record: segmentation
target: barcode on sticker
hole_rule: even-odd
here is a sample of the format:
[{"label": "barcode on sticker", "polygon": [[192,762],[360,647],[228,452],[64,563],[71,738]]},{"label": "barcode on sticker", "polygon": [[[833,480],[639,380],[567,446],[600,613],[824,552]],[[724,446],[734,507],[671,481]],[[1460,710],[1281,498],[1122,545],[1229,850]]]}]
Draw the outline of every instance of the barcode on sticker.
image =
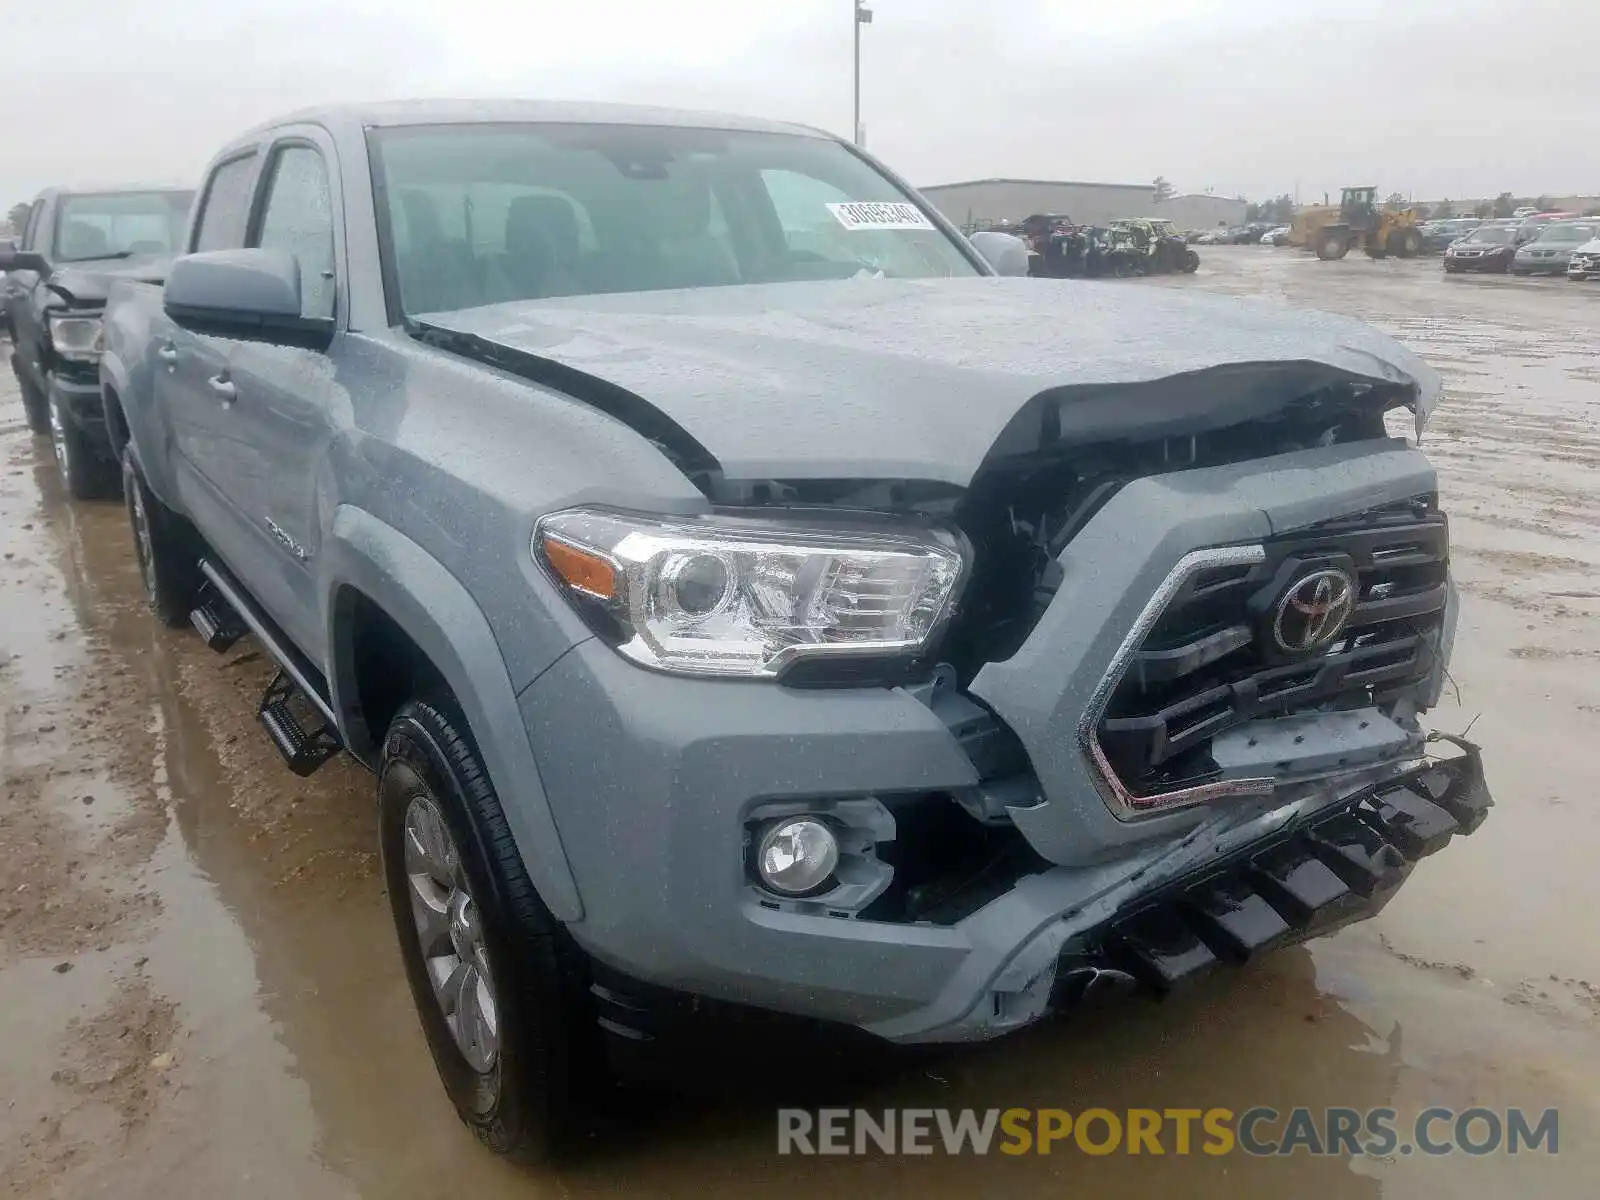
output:
[{"label": "barcode on sticker", "polygon": [[911,203],[883,202],[850,202],[846,203],[830,203],[825,205],[846,230],[874,229],[879,230],[930,230],[935,228],[922,211]]}]

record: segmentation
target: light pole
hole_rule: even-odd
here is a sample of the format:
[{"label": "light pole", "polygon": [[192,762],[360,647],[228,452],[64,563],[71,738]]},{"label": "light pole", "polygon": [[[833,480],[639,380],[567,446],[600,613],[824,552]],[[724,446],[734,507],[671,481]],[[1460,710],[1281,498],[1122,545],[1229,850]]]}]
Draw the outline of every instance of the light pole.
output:
[{"label": "light pole", "polygon": [[852,0],[853,6],[854,59],[853,76],[854,93],[852,130],[854,143],[859,147],[864,141],[860,115],[861,99],[860,67],[861,55],[861,26],[872,23],[873,17],[872,9],[866,7],[863,0]]}]

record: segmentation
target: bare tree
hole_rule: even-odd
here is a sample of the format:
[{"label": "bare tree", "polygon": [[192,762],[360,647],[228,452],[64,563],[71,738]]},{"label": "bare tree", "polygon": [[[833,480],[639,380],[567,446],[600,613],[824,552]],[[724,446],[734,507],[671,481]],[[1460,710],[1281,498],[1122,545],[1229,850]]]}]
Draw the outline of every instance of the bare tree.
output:
[{"label": "bare tree", "polygon": [[1153,199],[1156,204],[1162,203],[1172,198],[1175,193],[1173,186],[1164,176],[1158,176],[1153,182]]}]

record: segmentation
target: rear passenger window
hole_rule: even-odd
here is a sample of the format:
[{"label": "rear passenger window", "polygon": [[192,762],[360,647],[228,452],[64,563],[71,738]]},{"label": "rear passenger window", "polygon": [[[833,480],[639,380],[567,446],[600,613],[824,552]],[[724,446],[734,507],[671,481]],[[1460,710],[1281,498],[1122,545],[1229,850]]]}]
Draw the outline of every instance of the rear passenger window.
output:
[{"label": "rear passenger window", "polygon": [[193,247],[194,251],[203,251],[243,247],[249,212],[255,172],[256,156],[251,154],[221,164],[213,170],[203,201]]},{"label": "rear passenger window", "polygon": [[302,316],[330,320],[334,314],[334,241],[329,182],[321,154],[309,145],[290,145],[278,151],[273,160],[272,176],[258,234],[253,245],[289,251],[301,264]]}]

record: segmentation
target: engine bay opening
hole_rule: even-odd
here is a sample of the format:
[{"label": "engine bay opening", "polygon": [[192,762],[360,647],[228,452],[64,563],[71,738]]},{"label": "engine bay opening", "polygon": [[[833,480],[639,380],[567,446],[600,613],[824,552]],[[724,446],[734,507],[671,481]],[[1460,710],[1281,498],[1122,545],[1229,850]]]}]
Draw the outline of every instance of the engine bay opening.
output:
[{"label": "engine bay opening", "polygon": [[882,672],[887,683],[922,677],[937,663],[952,664],[963,687],[984,664],[1013,657],[1036,624],[1062,581],[1058,558],[1067,545],[1124,485],[1139,478],[1255,460],[1308,449],[1387,437],[1384,414],[1407,403],[1407,390],[1364,382],[1341,382],[1325,385],[1262,416],[1228,425],[1196,427],[1180,435],[1084,440],[1069,416],[1077,402],[1042,403],[1026,411],[1028,449],[1004,452],[1020,442],[1016,428],[1007,430],[967,488],[931,481],[888,479],[735,480],[717,476],[700,481],[716,504],[733,508],[820,507],[887,512],[914,512],[956,524],[971,542],[974,557],[965,590],[939,645],[916,664],[857,664],[835,677],[831,668],[822,667],[793,682],[800,685],[863,684]]}]

